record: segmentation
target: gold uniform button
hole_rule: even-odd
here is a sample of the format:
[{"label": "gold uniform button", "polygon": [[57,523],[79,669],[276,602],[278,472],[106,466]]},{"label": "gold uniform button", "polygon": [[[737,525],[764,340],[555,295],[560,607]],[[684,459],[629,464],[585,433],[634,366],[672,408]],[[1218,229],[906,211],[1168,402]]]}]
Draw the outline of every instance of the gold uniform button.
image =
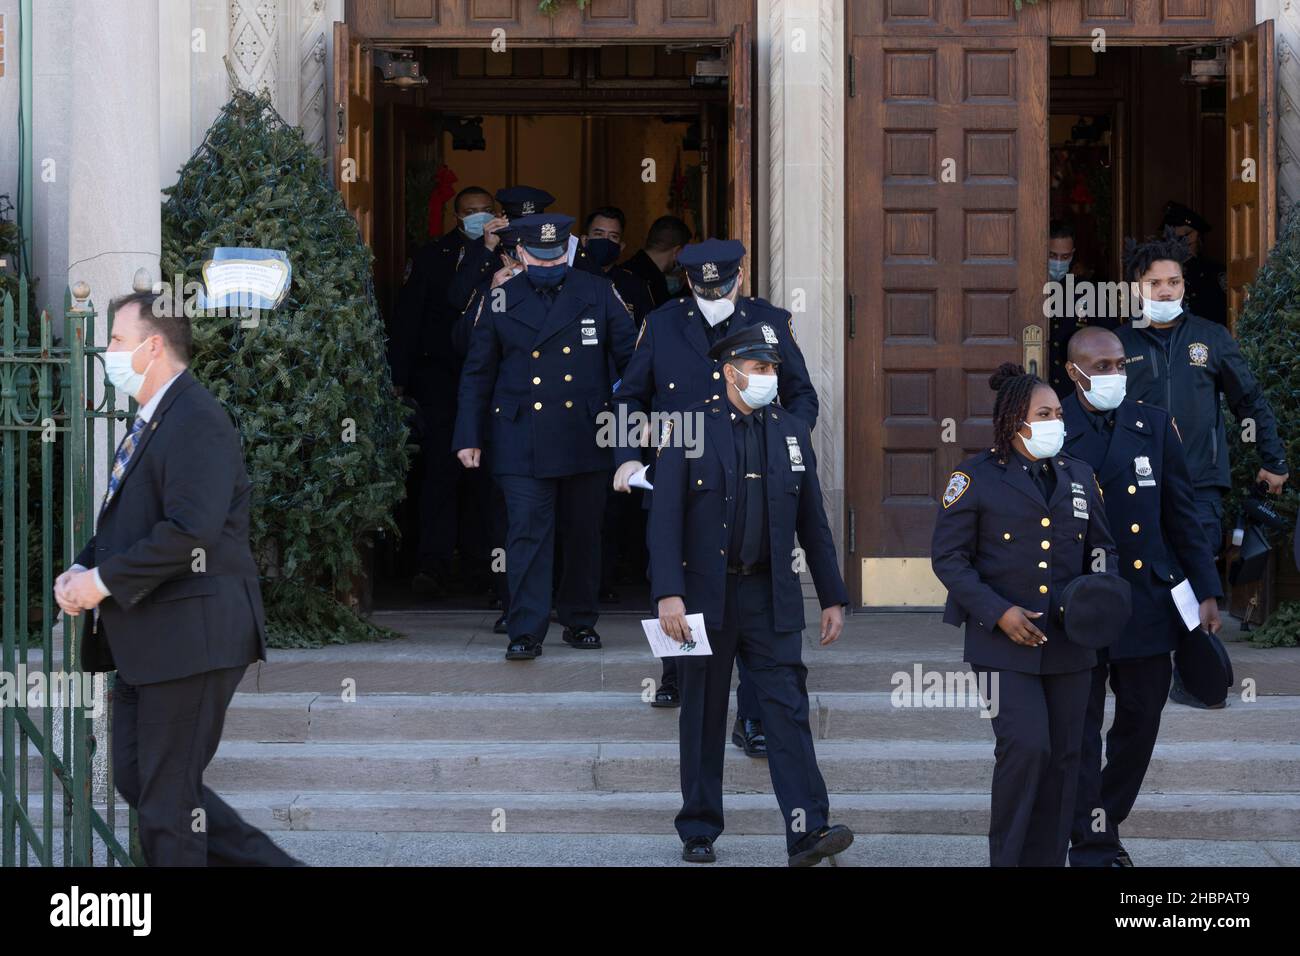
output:
[{"label": "gold uniform button", "polygon": [[1039,562],[1038,567],[1041,569],[1048,569],[1048,563],[1044,561],[1043,562]]},{"label": "gold uniform button", "polygon": [[534,385],[540,385],[541,381],[540,377],[533,377],[532,381]]},{"label": "gold uniform button", "polygon": [[1044,550],[1049,550],[1051,545],[1050,546],[1050,541],[1044,539],[1041,543],[1041,548]]},{"label": "gold uniform button", "polygon": [[572,400],[566,400],[565,405],[566,408],[572,408],[573,404]]},{"label": "gold uniform button", "polygon": [[702,479],[697,479],[697,483],[696,481],[697,486],[702,485]]},{"label": "gold uniform button", "polygon": [[668,386],[669,389],[675,389],[675,383],[671,382],[670,382]]},{"label": "gold uniform button", "polygon": [[1136,486],[1130,485],[1127,489],[1129,494],[1136,494]]},{"label": "gold uniform button", "polygon": [[713,374],[713,379],[716,380],[720,379],[721,375],[718,371],[714,371]]},{"label": "gold uniform button", "polygon": [[1143,562],[1139,559],[1134,561],[1134,569],[1141,569],[1143,566]]},{"label": "gold uniform button", "polygon": [[536,402],[534,405],[534,409],[537,410],[541,410],[543,406],[541,402]]},{"label": "gold uniform button", "polygon": [[535,359],[540,358],[540,351],[534,350],[532,353],[532,357]]},{"label": "gold uniform button", "polygon": [[[571,350],[570,346],[564,346],[562,350],[563,354],[570,354]],[[536,358],[536,352],[535,355]]]},{"label": "gold uniform button", "polygon": [[1039,590],[1040,594],[1046,594],[1048,591],[1048,587],[1045,585],[1040,585]]},{"label": "gold uniform button", "polygon": [[564,377],[564,381],[568,382],[572,382],[573,378],[571,374],[566,374]]},{"label": "gold uniform button", "polygon": [[495,410],[496,414],[500,412],[500,407],[496,407]]},{"label": "gold uniform button", "polygon": [[1045,528],[1050,527],[1051,523],[1050,518],[1045,517],[1041,519],[1041,526]]},{"label": "gold uniform button", "polygon": [[1010,533],[1004,533],[1003,536],[1004,540],[1011,540],[1011,536]]},{"label": "gold uniform button", "polygon": [[1138,523],[1131,524],[1131,532],[1136,534],[1140,531],[1140,527]]}]

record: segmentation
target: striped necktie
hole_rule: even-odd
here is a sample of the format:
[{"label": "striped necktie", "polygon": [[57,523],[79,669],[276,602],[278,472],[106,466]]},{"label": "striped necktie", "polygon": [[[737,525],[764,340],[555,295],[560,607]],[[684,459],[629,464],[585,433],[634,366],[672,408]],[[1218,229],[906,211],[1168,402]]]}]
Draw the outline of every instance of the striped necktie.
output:
[{"label": "striped necktie", "polygon": [[128,463],[139,441],[139,436],[146,423],[142,417],[136,416],[131,429],[119,446],[116,452],[105,498],[100,510],[101,514],[113,497],[122,480]]}]

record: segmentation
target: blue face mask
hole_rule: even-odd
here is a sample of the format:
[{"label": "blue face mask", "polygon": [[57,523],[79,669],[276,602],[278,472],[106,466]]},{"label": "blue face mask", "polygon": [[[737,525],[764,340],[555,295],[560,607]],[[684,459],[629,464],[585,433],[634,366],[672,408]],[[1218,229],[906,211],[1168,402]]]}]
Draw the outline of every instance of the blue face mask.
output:
[{"label": "blue face mask", "polygon": [[483,236],[485,225],[494,218],[491,212],[478,212],[462,218],[462,230],[469,238],[476,239]]},{"label": "blue face mask", "polygon": [[683,277],[680,272],[674,272],[669,274],[665,277],[668,291],[671,296],[676,296],[682,291],[684,284]]},{"label": "blue face mask", "polygon": [[548,266],[526,265],[525,274],[535,288],[554,288],[564,281],[568,268],[568,263],[562,260],[558,265]]}]

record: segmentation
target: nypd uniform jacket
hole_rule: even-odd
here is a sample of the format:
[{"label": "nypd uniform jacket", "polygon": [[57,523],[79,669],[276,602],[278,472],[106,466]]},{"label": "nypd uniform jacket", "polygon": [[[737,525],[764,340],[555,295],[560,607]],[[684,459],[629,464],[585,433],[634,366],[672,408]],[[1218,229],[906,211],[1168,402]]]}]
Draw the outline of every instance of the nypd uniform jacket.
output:
[{"label": "nypd uniform jacket", "polygon": [[1219,392],[1223,393],[1237,419],[1252,418],[1256,424],[1256,438],[1262,467],[1274,473],[1286,473],[1285,450],[1279,438],[1273,413],[1230,332],[1223,326],[1186,312],[1170,334],[1163,337],[1149,327],[1138,329],[1129,324],[1117,330],[1127,357],[1127,397],[1168,410],[1177,422],[1193,487],[1230,487],[1230,465]]},{"label": "nypd uniform jacket", "polygon": [[[613,398],[621,416],[639,412],[679,412],[704,401],[725,388],[719,364],[709,357],[710,347],[701,315],[693,295],[674,298],[648,315],[636,340],[636,348]],[[759,298],[739,296],[728,327],[728,334],[750,325],[767,324],[776,336],[782,360],[777,367],[780,404],[803,420],[811,430],[815,425],[820,405],[803,357],[791,331],[790,313]],[[640,448],[619,446],[615,450],[616,465],[639,459]]]},{"label": "nypd uniform jacket", "polygon": [[[938,515],[932,542],[932,567],[948,591],[944,623],[965,626],[965,660],[973,665],[1033,674],[1067,673],[1095,666],[1095,651],[1067,641],[1061,621],[1061,594],[1072,579],[1093,570],[1094,550],[1105,552],[1104,570],[1115,571],[1118,559],[1093,471],[1086,463],[1060,453],[1052,461],[1057,480],[1049,504],[1013,452],[1005,465],[989,450],[963,462],[949,480]],[[1000,618],[1013,605],[1044,614],[1032,622],[1048,637],[1046,644],[1036,648],[1017,644],[996,626]]]},{"label": "nypd uniform jacket", "polygon": [[[688,458],[682,443],[669,443],[659,451],[648,529],[652,597],[681,596],[689,613],[703,613],[707,629],[721,629],[723,623],[730,529],[737,520],[737,484],[740,479],[728,403],[710,400],[689,409],[704,416],[703,449],[698,458]],[[822,607],[849,603],[824,509],[808,425],[801,418],[773,405],[764,409],[767,455],[766,487],[774,619],[771,626],[777,632],[802,631],[805,625],[803,595],[793,563],[796,533]]]},{"label": "nypd uniform jacket", "polygon": [[1193,502],[1193,491],[1178,435],[1166,411],[1127,399],[1114,410],[1114,424],[1109,443],[1097,432],[1075,394],[1063,402],[1066,429],[1065,453],[1088,462],[1095,470],[1103,493],[1106,515],[1119,552],[1119,572],[1131,584],[1133,608],[1128,625],[1107,652],[1112,659],[1145,657],[1173,651],[1184,628],[1170,594],[1171,588],[1187,577],[1198,600],[1223,595],[1214,560]]},{"label": "nypd uniform jacket", "polygon": [[446,290],[447,304],[454,314],[458,315],[466,308],[474,291],[486,291],[496,271],[502,267],[503,261],[497,250],[487,250],[483,237],[465,240]]},{"label": "nypd uniform jacket", "polygon": [[[615,373],[625,367],[634,343],[633,319],[609,282],[570,268],[550,309],[523,273],[513,277],[480,301],[461,382],[453,449],[493,447],[492,473],[552,478],[611,468],[610,450],[597,446],[598,415],[610,408],[611,364]],[[494,293],[500,293],[501,311],[493,309]]]}]

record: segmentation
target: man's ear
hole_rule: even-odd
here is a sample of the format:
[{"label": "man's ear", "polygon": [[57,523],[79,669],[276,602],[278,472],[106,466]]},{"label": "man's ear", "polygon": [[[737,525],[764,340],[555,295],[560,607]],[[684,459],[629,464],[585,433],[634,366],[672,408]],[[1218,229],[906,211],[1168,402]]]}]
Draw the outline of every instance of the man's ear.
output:
[{"label": "man's ear", "polygon": [[1067,375],[1072,382],[1079,383],[1079,374],[1077,366],[1071,361],[1067,361],[1065,364],[1065,368]]}]

